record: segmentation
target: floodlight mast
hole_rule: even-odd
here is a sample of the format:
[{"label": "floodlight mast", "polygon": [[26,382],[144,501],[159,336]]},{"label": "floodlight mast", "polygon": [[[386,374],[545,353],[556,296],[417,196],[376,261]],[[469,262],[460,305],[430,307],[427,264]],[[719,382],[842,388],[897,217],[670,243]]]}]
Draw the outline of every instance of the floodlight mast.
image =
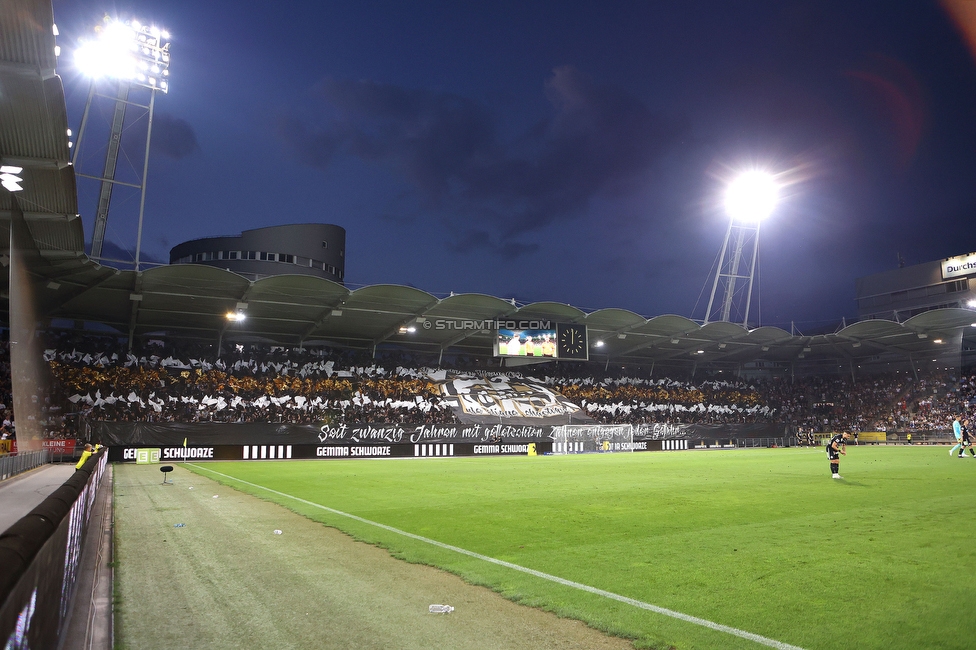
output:
[{"label": "floodlight mast", "polygon": [[[714,321],[731,322],[733,307],[740,306],[741,324],[747,328],[751,306],[758,255],[760,224],[775,208],[778,189],[773,177],[763,172],[751,171],[743,174],[731,183],[727,191],[725,206],[730,218],[729,226],[722,246],[704,321],[705,325]],[[720,284],[722,288],[721,304],[713,311]],[[751,256],[747,271],[741,269],[745,255]],[[747,281],[744,285],[739,281]]]},{"label": "floodlight mast", "polygon": [[[91,78],[90,88],[72,160],[77,176],[97,180],[101,183],[94,224],[91,253],[92,259],[129,263],[124,260],[107,260],[101,257],[113,188],[118,184],[140,189],[138,224],[134,270],[139,271],[146,188],[155,99],[156,91],[169,93],[170,37],[167,32],[132,21],[124,22],[107,18],[95,30],[97,38],[91,41],[82,41],[75,54],[76,66]],[[78,163],[92,103],[95,96],[114,100],[115,104],[104,165],[101,176],[86,175],[78,170]],[[131,106],[145,110],[147,114],[144,165],[138,184],[117,181],[115,177],[127,109]],[[149,90],[149,105],[129,101],[129,92],[134,85]],[[114,96],[96,94],[98,83],[117,82],[117,89]]]}]

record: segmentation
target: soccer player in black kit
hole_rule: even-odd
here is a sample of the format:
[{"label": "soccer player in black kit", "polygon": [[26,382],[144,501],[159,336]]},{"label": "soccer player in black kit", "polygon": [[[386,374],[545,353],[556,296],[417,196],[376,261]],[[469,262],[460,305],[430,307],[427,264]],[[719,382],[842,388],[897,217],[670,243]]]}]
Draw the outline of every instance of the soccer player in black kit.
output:
[{"label": "soccer player in black kit", "polygon": [[976,448],[974,448],[970,433],[968,428],[969,420],[967,419],[963,419],[961,424],[962,438],[961,442],[962,446],[959,451],[959,456],[960,458],[964,457],[966,448],[968,448],[973,457],[976,458]]},{"label": "soccer player in black kit", "polygon": [[839,455],[846,455],[846,442],[849,437],[849,433],[845,432],[844,433],[836,434],[830,439],[826,446],[826,450],[830,464],[832,478],[840,479],[844,478],[839,474]]}]

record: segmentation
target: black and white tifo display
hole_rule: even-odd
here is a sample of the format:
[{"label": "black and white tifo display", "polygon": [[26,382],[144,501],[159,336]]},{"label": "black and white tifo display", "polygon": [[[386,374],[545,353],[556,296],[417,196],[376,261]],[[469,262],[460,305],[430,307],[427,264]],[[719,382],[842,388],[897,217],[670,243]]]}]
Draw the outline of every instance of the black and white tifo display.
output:
[{"label": "black and white tifo display", "polygon": [[579,406],[535,379],[502,373],[481,375],[442,372],[434,374],[443,396],[452,406],[459,421],[468,424],[485,424],[500,423],[538,425],[542,424],[553,425],[580,423],[592,423],[593,419],[582,410]]},{"label": "black and white tifo display", "polygon": [[635,448],[634,441],[634,427],[629,424],[608,425],[594,424],[585,425],[565,425],[553,427],[552,434],[552,454],[559,454],[632,452]]}]

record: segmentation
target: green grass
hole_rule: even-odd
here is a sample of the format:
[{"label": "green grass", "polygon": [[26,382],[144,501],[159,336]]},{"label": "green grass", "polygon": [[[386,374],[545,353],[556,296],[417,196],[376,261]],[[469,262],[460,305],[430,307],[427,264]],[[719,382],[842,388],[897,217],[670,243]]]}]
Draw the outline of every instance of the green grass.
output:
[{"label": "green grass", "polygon": [[196,466],[195,471],[387,548],[406,560],[439,566],[518,601],[583,620],[600,629],[635,639],[637,647],[760,647],[746,641],[468,557],[214,475],[214,471],[464,549],[805,648],[970,648],[976,638],[966,610],[976,567],[973,489],[976,484],[976,460],[949,458],[945,447],[856,447],[841,462],[843,481],[831,480],[823,451],[807,449],[421,460],[214,463]]}]

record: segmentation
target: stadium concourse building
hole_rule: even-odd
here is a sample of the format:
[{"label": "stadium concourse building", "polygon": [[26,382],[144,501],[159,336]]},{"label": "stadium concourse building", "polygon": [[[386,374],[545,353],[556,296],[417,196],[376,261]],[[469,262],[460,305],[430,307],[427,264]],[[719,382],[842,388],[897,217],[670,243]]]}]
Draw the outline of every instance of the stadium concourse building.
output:
[{"label": "stadium concourse building", "polygon": [[[879,319],[902,322],[930,311],[948,309],[973,309],[976,305],[976,251],[939,260],[908,266],[904,266],[856,279],[856,296],[859,320]],[[962,329],[960,344],[960,366],[970,370],[976,363],[976,321],[971,327]]]},{"label": "stadium concourse building", "polygon": [[970,253],[940,260],[894,269],[860,278],[856,282],[856,297],[860,319],[887,319],[900,322],[922,313],[935,309],[973,307],[976,300],[976,274],[976,253]]},{"label": "stadium concourse building", "polygon": [[309,275],[341,283],[344,278],[345,246],[345,229],[337,225],[308,223],[267,227],[243,231],[241,235],[203,238],[181,243],[170,250],[170,264],[201,264],[225,269],[253,280],[276,275],[290,274]]}]

